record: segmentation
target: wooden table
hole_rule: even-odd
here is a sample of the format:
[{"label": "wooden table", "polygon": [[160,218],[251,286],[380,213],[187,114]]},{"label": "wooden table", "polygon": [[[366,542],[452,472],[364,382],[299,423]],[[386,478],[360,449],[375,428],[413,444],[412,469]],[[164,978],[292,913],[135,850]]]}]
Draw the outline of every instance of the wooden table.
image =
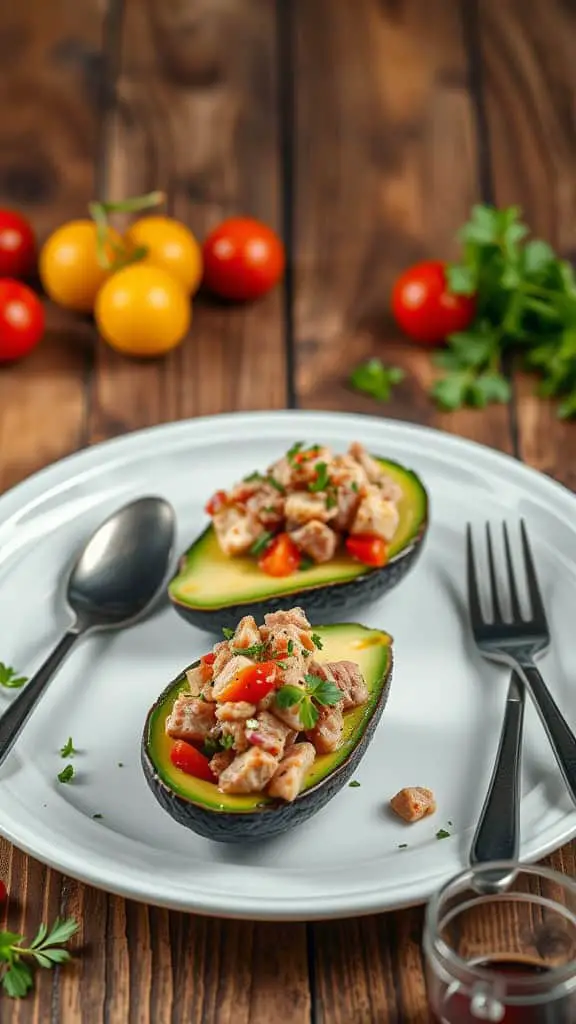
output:
[{"label": "wooden table", "polygon": [[[576,64],[573,57],[576,9],[558,0],[267,0],[8,0],[0,14],[0,202],[26,210],[42,238],[62,220],[82,215],[93,195],[117,198],[163,187],[169,194],[171,210],[201,235],[226,214],[248,211],[284,231],[290,261],[284,287],[248,309],[221,308],[198,300],[190,338],[166,360],[144,364],[125,360],[98,341],[91,322],[47,306],[48,335],[37,351],[20,365],[0,372],[0,490],[78,448],[133,429],[184,417],[234,410],[292,407],[354,410],[380,415],[383,408],[346,390],[345,377],[358,360],[377,353],[409,371],[384,414],[461,434],[510,452],[572,487],[576,486],[576,426],[558,423],[550,406],[532,396],[532,382],[516,376],[512,406],[442,416],[425,395],[432,373],[427,355],[403,343],[389,321],[389,291],[396,272],[418,257],[454,254],[453,236],[474,200],[521,204],[532,227],[568,256],[576,254]],[[0,1001],[0,1020],[26,1024],[210,1024],[426,1022],[421,950],[421,909],[339,923],[276,925],[207,920],[126,902],[62,877],[1,842],[0,873],[11,889],[9,926],[29,934],[43,917],[72,913],[81,921],[80,957],[59,975],[42,972],[34,996],[19,1004]],[[549,858],[555,867],[575,875],[575,845]]]}]

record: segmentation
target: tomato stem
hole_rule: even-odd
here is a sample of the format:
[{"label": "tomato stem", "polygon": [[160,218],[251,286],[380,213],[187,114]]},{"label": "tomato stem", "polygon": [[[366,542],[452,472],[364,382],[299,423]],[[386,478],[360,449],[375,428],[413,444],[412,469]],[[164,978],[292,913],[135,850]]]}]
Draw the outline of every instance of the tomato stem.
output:
[{"label": "tomato stem", "polygon": [[[89,212],[96,225],[97,231],[97,259],[101,267],[106,270],[115,271],[135,262],[140,262],[147,254],[148,250],[144,245],[131,250],[124,245],[118,245],[111,236],[108,215],[112,213],[124,213],[139,212],[161,204],[165,201],[165,193],[157,190],[142,196],[134,197],[116,201],[101,201],[89,203]],[[107,248],[111,248],[115,254],[113,260],[108,257]]]}]

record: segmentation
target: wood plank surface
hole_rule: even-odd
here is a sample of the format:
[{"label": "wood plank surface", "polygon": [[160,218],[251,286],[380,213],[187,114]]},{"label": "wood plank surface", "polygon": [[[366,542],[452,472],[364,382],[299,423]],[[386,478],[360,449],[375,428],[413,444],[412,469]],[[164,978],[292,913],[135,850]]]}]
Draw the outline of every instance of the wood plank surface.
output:
[{"label": "wood plank surface", "polygon": [[[198,297],[190,337],[165,360],[147,363],[127,360],[99,342],[91,322],[47,305],[48,333],[44,343],[22,364],[0,371],[0,491],[77,447],[133,429],[188,416],[285,405],[357,411],[424,423],[510,451],[515,449],[531,464],[576,487],[575,426],[557,423],[552,408],[531,396],[532,382],[519,375],[513,407],[439,414],[426,395],[433,376],[427,353],[403,342],[388,313],[393,277],[413,259],[454,254],[454,235],[474,201],[521,202],[532,227],[570,257],[576,254],[573,117],[576,75],[571,49],[576,15],[571,4],[553,0],[544,8],[534,0],[436,0],[433,18],[426,0],[66,0],[21,0],[0,10],[0,204],[18,206],[31,217],[41,240],[59,222],[82,214],[94,193],[114,199],[162,187],[169,196],[169,208],[201,237],[227,213],[251,213],[286,232],[290,261],[285,288],[248,307],[226,307]],[[0,841],[0,874],[10,888],[9,926],[30,935],[40,919],[72,914],[82,922],[74,947],[81,954],[61,972],[40,972],[33,997],[16,1004],[0,998],[0,1024],[305,1024],[424,1024],[428,1021],[421,950],[422,909],[348,921],[302,925],[258,924],[203,919],[128,902],[62,877]],[[408,370],[406,378],[386,408],[347,389],[347,377],[358,361],[373,354]],[[554,867],[574,877],[576,849],[573,843],[548,860]]]},{"label": "wood plank surface", "polygon": [[[574,175],[576,156],[576,135],[574,131],[574,113],[576,102],[576,65],[574,61],[573,42],[576,31],[576,8],[559,0],[549,0],[545,17],[537,0],[490,0],[480,5],[479,34],[483,71],[483,87],[488,129],[488,141],[493,172],[495,201],[500,205],[520,204],[534,234],[545,239],[567,259],[576,259],[576,181]],[[520,375],[517,380],[518,423],[520,455],[531,465],[576,490],[576,435],[573,424],[558,421],[553,403],[534,396],[534,379]]]}]

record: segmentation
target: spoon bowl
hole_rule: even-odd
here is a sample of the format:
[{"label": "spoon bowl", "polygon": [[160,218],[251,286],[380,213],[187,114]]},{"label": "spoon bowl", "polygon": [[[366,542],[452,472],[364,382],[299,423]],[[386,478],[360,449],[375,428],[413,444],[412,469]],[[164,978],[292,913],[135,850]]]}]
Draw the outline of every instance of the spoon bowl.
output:
[{"label": "spoon bowl", "polygon": [[123,627],[143,615],[159,593],[166,576],[174,539],[175,518],[172,506],[162,498],[144,497],[126,505],[104,522],[92,536],[78,558],[70,574],[67,590],[67,599],[79,622],[85,623],[85,629]]},{"label": "spoon bowl", "polygon": [[150,608],[161,592],[169,570],[175,535],[175,514],[171,505],[160,497],[142,497],[120,508],[101,525],[87,542],[70,572],[67,588],[67,602],[76,617],[55,648],[0,719],[0,766],[4,761],[56,670],[80,636],[92,631],[125,627],[142,617]]}]

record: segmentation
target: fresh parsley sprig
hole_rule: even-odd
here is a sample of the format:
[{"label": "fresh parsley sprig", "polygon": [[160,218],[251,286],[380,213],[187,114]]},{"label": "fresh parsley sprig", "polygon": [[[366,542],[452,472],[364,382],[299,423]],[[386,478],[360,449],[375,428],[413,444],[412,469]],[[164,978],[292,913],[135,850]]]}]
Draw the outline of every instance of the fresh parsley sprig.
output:
[{"label": "fresh parsley sprig", "polygon": [[405,376],[405,371],[398,367],[388,367],[378,358],[371,358],[354,369],[349,379],[349,383],[354,390],[367,394],[381,402],[385,403],[389,400],[394,386],[402,382]]},{"label": "fresh parsley sprig", "polygon": [[339,703],[343,697],[342,691],[334,683],[312,674],[306,674],[304,678],[306,686],[285,685],[277,691],[276,700],[279,707],[284,709],[297,706],[299,710],[299,717],[304,730],[313,729],[319,718],[318,706],[333,706]]},{"label": "fresh parsley sprig", "polygon": [[482,407],[494,402],[508,402],[511,390],[504,370],[511,359],[516,356],[524,368],[535,372],[540,376],[539,395],[559,398],[558,415],[562,418],[576,417],[576,280],[571,265],[557,256],[548,244],[537,239],[525,241],[530,229],[522,222],[520,208],[513,206],[503,209],[478,204],[473,207],[470,220],[458,234],[463,247],[461,261],[447,268],[448,283],[452,294],[477,295],[476,317],[468,330],[449,336],[447,349],[436,356],[435,363],[447,372],[433,384],[432,396],[442,409],[455,410],[463,406]]},{"label": "fresh parsley sprig", "polygon": [[66,742],[60,750],[60,757],[65,758],[72,757],[78,752],[74,746],[73,741],[71,735]]},{"label": "fresh parsley sprig", "polygon": [[28,677],[19,675],[15,669],[1,662],[0,663],[0,686],[7,688],[20,688],[28,681]]},{"label": "fresh parsley sprig", "polygon": [[26,941],[23,935],[7,931],[0,931],[0,978],[2,986],[7,995],[13,998],[23,998],[33,987],[33,973],[27,959],[36,966],[50,969],[71,959],[71,954],[62,946],[78,931],[78,923],[73,919],[62,920],[57,917],[50,932],[45,924],[41,924],[35,937],[28,946],[22,945]]}]

